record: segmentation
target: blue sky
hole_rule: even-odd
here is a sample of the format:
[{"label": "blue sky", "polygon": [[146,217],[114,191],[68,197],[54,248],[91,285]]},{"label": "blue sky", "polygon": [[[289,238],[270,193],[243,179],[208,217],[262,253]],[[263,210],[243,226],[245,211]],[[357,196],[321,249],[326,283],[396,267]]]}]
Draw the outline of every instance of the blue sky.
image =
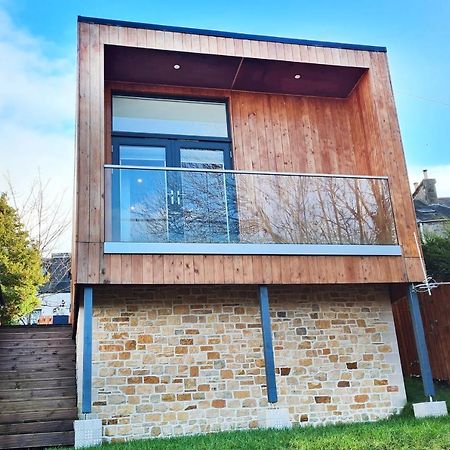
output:
[{"label": "blue sky", "polygon": [[69,208],[72,188],[75,96],[76,16],[80,15],[248,33],[386,46],[388,55],[404,145],[411,181],[420,181],[421,169],[428,168],[431,176],[438,178],[438,194],[450,196],[450,145],[447,131],[450,127],[450,0],[416,1],[371,0],[345,1],[241,1],[229,0],[225,1],[63,0],[0,0],[0,161],[0,192],[3,187],[2,172],[8,170],[14,183],[26,191],[26,184],[35,174],[33,167],[39,166],[43,177],[51,177],[55,192],[67,191]]}]

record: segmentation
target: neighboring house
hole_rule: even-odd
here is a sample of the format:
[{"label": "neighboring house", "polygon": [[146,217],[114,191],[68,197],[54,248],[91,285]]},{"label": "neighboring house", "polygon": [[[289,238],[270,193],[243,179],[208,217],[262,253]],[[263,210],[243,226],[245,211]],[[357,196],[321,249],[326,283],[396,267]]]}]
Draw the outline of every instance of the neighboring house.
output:
[{"label": "neighboring house", "polygon": [[385,48],[180,28],[79,17],[76,189],[72,270],[74,325],[76,329],[79,418],[102,418],[105,439],[117,440],[273,425],[273,419],[296,424],[375,420],[400,411],[406,399],[391,306],[392,288],[404,289],[423,278],[414,234],[416,227]]},{"label": "neighboring house", "polygon": [[417,221],[419,229],[422,234],[427,232],[442,233],[446,227],[450,226],[450,198],[446,197],[442,198],[437,196],[436,183],[436,179],[428,178],[428,171],[423,169],[423,180],[419,183],[414,184],[413,198]]},{"label": "neighboring house", "polygon": [[70,293],[70,275],[71,257],[70,253],[53,253],[50,258],[44,259],[44,271],[49,277],[47,282],[40,290],[40,294],[61,293]]},{"label": "neighboring house", "polygon": [[71,258],[70,253],[55,253],[49,258],[43,260],[44,271],[49,277],[47,283],[39,289],[39,297],[41,301],[40,307],[31,314],[30,323],[33,324],[67,323],[69,317],[71,300],[70,291],[70,272]]}]

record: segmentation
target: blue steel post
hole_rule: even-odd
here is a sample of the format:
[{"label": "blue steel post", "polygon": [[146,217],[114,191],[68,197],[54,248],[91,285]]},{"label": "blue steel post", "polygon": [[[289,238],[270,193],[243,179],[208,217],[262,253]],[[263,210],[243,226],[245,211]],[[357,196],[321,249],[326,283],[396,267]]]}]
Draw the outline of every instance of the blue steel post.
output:
[{"label": "blue steel post", "polygon": [[425,395],[429,397],[435,397],[435,391],[432,374],[425,337],[422,319],[418,297],[416,292],[414,289],[412,283],[408,287],[408,298],[409,306],[412,322],[416,345],[420,366]]},{"label": "blue steel post", "polygon": [[83,321],[84,319],[83,334],[83,365],[82,369],[83,374],[82,381],[82,413],[84,414],[91,413],[92,377],[92,322],[93,300],[93,287],[84,287],[84,314]]},{"label": "blue steel post", "polygon": [[259,297],[261,318],[263,341],[263,347],[265,363],[265,368],[267,389],[268,401],[270,403],[274,403],[278,402],[275,374],[274,356],[273,352],[272,335],[269,304],[268,290],[267,286],[259,286]]}]

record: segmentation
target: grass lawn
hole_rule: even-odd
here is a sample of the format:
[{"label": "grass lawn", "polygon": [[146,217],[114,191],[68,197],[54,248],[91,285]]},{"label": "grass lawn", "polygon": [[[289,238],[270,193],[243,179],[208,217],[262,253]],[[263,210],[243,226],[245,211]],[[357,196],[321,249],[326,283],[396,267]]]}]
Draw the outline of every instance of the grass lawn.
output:
[{"label": "grass lawn", "polygon": [[[228,432],[194,436],[163,439],[153,439],[137,441],[121,444],[103,445],[100,449],[123,450],[186,450],[190,449],[199,450],[268,450],[283,449],[306,450],[355,450],[359,449],[382,450],[420,450],[425,449],[430,450],[445,449],[450,450],[450,417],[441,418],[416,420],[413,416],[411,403],[424,400],[422,392],[421,381],[416,379],[405,379],[409,403],[400,416],[374,423],[362,423],[316,427],[295,427],[289,430],[259,430]],[[437,399],[446,401],[450,406],[450,387],[437,385]]]},{"label": "grass lawn", "polygon": [[[408,403],[403,410],[401,414],[402,417],[413,417],[413,412],[412,403],[416,403],[425,401],[429,400],[424,396],[423,389],[423,385],[420,379],[414,378],[405,378],[405,386],[407,393]],[[435,400],[442,400],[447,402],[447,406],[450,410],[450,389],[449,385],[441,383],[435,382],[436,394]]]}]

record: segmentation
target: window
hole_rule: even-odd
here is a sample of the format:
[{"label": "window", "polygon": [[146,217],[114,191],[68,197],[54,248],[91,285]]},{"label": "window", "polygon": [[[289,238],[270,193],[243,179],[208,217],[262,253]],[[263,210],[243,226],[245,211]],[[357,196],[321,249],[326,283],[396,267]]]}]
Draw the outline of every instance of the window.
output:
[{"label": "window", "polygon": [[119,96],[113,96],[113,132],[131,132],[174,135],[204,136],[228,138],[226,103],[171,99]]},{"label": "window", "polygon": [[[232,169],[226,103],[215,102],[123,96],[113,96],[113,164],[126,167],[116,170],[113,179],[113,237],[114,241],[145,242],[229,242],[236,233],[235,226],[230,226],[230,212],[234,211],[234,185],[225,174],[207,171],[214,170]],[[170,170],[170,167],[195,170],[193,172]]]}]

